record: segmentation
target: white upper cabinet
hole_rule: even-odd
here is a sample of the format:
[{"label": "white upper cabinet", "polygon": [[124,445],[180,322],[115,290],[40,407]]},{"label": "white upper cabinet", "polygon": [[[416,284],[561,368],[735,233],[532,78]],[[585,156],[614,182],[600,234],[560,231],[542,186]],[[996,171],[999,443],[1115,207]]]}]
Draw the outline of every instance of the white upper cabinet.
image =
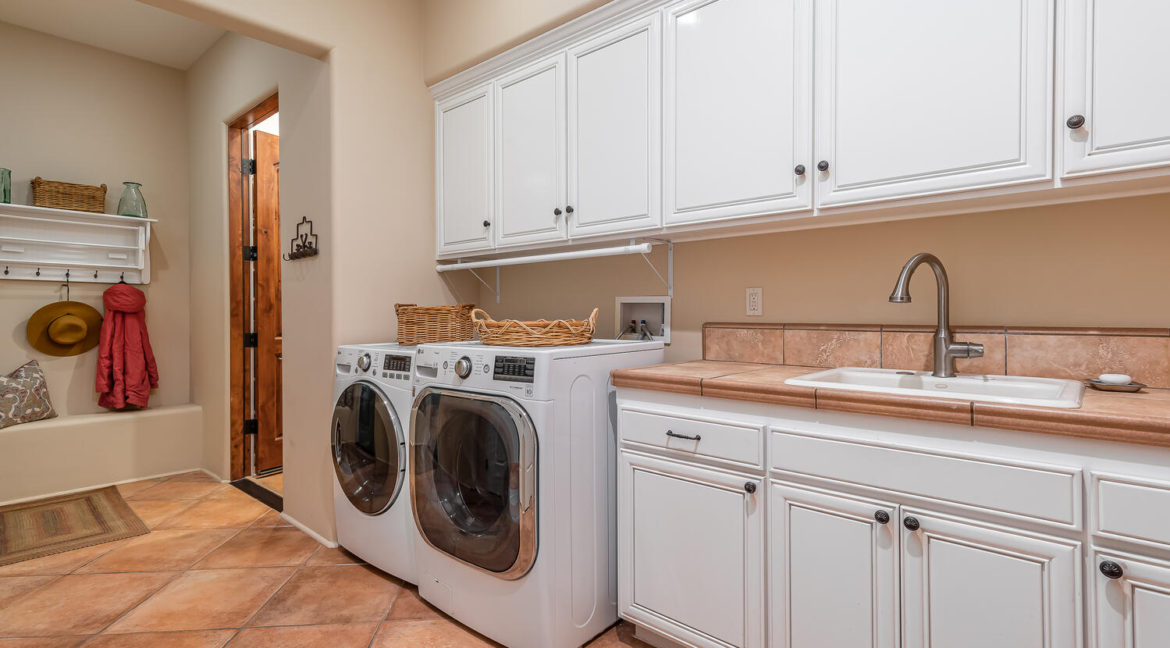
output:
[{"label": "white upper cabinet", "polygon": [[990,187],[1051,177],[1053,0],[983,0],[979,2],[942,2],[935,0],[819,0],[816,4],[816,104],[817,206],[830,206]]},{"label": "white upper cabinet", "polygon": [[1170,21],[1170,3],[1145,0],[1069,0],[1064,3],[1063,112],[1058,114],[1060,135],[1063,142],[1063,171],[1066,176],[1123,170],[1170,164],[1170,83],[1167,79],[1167,66],[1170,61],[1170,39],[1166,36]]},{"label": "white upper cabinet", "polygon": [[439,253],[485,250],[492,248],[491,228],[493,219],[493,129],[491,84],[436,104],[436,215],[436,239]]},{"label": "white upper cabinet", "polygon": [[661,116],[660,18],[657,13],[575,46],[568,51],[568,204],[565,209],[571,237],[658,227],[661,223],[660,188],[661,164],[660,142]]},{"label": "white upper cabinet", "polygon": [[[664,200],[666,225],[811,209],[811,11],[808,0],[690,0],[667,7],[665,14],[664,93]],[[799,164],[805,168],[803,176],[794,171]]]},{"label": "white upper cabinet", "polygon": [[497,80],[495,93],[496,127],[496,166],[498,170],[496,212],[499,217],[494,237],[497,246],[562,240],[566,236],[565,203],[566,156],[565,98],[565,56],[562,52]]},{"label": "white upper cabinet", "polygon": [[902,521],[903,601],[903,648],[948,648],[1074,648],[1082,646],[1080,581],[1078,567],[1081,551],[1075,542],[1042,537],[990,525],[975,524],[904,508]]}]

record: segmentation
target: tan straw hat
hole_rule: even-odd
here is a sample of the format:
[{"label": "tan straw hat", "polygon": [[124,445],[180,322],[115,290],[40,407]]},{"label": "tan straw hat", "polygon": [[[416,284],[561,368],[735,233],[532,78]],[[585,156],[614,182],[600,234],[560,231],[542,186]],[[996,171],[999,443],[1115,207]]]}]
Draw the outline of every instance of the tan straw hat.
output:
[{"label": "tan straw hat", "polygon": [[29,318],[26,333],[29,344],[38,351],[52,356],[69,356],[81,354],[95,347],[99,341],[102,316],[94,307],[80,302],[70,301],[59,301],[40,308]]}]

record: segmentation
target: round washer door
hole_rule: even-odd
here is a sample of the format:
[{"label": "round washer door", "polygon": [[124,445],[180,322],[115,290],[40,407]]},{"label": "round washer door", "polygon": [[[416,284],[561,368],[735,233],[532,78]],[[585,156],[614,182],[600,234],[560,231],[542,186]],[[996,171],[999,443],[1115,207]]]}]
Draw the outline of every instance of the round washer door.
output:
[{"label": "round washer door", "polygon": [[371,515],[381,514],[395,502],[405,478],[406,458],[405,440],[402,428],[391,404],[383,392],[370,382],[358,381],[346,388],[337,399],[331,424],[332,454],[335,472],[342,491],[359,511]]}]

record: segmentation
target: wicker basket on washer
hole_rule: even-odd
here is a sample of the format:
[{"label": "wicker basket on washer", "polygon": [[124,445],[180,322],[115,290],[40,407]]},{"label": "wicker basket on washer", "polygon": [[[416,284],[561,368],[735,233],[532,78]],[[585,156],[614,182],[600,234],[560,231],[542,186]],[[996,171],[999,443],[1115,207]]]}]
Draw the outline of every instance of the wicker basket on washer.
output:
[{"label": "wicker basket on washer", "polygon": [[107,185],[93,186],[46,180],[38,176],[31,180],[32,206],[100,213],[105,213],[105,197],[107,190]]},{"label": "wicker basket on washer", "polygon": [[397,343],[405,345],[413,345],[425,343],[467,341],[474,340],[474,328],[470,316],[475,304],[462,304],[451,306],[420,306],[413,304],[396,304],[395,308],[398,322],[397,335]]},{"label": "wicker basket on washer", "polygon": [[544,320],[532,321],[505,320],[501,321],[494,320],[482,309],[474,309],[470,314],[481,342],[487,345],[532,347],[565,346],[586,344],[591,343],[599,310],[595,308],[587,320],[569,320],[561,319],[553,321]]}]

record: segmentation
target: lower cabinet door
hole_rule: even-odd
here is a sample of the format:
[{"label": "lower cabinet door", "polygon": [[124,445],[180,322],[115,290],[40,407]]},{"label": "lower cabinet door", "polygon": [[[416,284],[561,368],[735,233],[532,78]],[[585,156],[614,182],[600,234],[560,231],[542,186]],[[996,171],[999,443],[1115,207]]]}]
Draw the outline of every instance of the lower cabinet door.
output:
[{"label": "lower cabinet door", "polygon": [[751,648],[763,647],[764,623],[763,478],[704,468],[624,451],[621,458],[618,498],[619,520],[619,608],[623,617],[691,646]]},{"label": "lower cabinet door", "polygon": [[899,647],[898,508],[894,504],[806,489],[775,480],[770,486],[770,644],[772,648],[864,647],[869,648],[895,648]]},{"label": "lower cabinet door", "polygon": [[904,509],[902,519],[903,611],[903,648],[1074,648],[1082,645],[1079,565],[1080,545],[1076,542],[1025,533],[991,525],[971,523],[926,512]]},{"label": "lower cabinet door", "polygon": [[1093,598],[1092,606],[1096,639],[1095,648],[1162,648],[1170,644],[1170,564],[1101,550],[1094,554],[1093,571],[1088,578]]}]

